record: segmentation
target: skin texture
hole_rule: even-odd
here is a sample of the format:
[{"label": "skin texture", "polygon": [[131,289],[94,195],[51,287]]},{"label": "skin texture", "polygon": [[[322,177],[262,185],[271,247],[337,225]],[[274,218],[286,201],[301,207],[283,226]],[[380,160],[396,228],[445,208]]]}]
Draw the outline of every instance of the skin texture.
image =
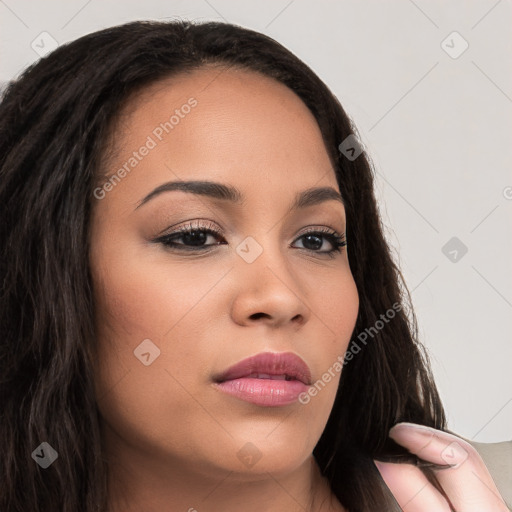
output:
[{"label": "skin texture", "polygon": [[[333,199],[301,210],[288,211],[297,193],[312,187],[330,187],[339,192],[334,172],[314,117],[293,91],[266,77],[247,71],[204,69],[153,84],[127,105],[114,132],[115,151],[104,172],[114,174],[151,135],[158,144],[94,206],[91,227],[90,259],[96,303],[97,357],[96,387],[106,454],[110,462],[110,499],[112,512],[179,510],[222,512],[243,507],[244,511],[343,511],[320,474],[311,454],[327,422],[339,380],[339,371],[310,402],[270,408],[247,403],[217,390],[211,378],[244,358],[263,352],[294,352],[309,365],[314,383],[345,353],[356,321],[359,301],[345,246],[331,258],[324,252],[334,248],[325,236],[312,246],[301,235],[318,227],[345,234],[346,220],[343,204]],[[245,198],[243,205],[179,191],[164,192],[137,208],[142,198],[164,182],[191,179],[217,181],[237,187]],[[173,250],[151,241],[191,222],[221,231],[220,239],[209,234],[204,244],[224,243],[202,251]],[[198,104],[158,141],[152,131],[193,96]],[[160,356],[146,367],[133,352],[147,338],[159,348]],[[250,235],[263,251],[249,264],[236,249]],[[250,467],[240,459],[249,450],[260,459]]]}]

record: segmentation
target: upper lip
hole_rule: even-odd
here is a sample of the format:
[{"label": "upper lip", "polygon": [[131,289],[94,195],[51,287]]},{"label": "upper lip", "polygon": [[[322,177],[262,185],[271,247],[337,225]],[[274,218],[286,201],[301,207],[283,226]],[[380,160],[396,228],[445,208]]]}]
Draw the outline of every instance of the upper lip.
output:
[{"label": "upper lip", "polygon": [[247,377],[255,373],[283,376],[283,375],[300,381],[307,385],[311,385],[311,373],[307,364],[297,355],[291,352],[283,353],[264,352],[245,359],[232,366],[215,378],[215,382],[221,382]]}]

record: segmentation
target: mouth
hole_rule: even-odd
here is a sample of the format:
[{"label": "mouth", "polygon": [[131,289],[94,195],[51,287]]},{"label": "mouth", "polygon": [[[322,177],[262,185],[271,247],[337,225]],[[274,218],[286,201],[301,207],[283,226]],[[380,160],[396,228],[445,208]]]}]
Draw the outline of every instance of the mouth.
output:
[{"label": "mouth", "polygon": [[284,406],[296,402],[300,394],[306,391],[311,384],[311,372],[306,363],[298,356],[292,353],[277,353],[265,352],[241,361],[214,378],[214,385],[219,390],[238,399],[257,405],[268,407]]}]

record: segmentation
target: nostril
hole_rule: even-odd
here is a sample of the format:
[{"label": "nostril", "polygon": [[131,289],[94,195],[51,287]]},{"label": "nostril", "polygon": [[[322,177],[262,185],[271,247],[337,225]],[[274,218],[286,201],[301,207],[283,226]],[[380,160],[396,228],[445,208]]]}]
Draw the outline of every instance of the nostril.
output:
[{"label": "nostril", "polygon": [[255,320],[260,318],[263,317],[269,317],[269,315],[264,313],[260,313],[262,312],[258,313],[252,314],[250,318]]}]

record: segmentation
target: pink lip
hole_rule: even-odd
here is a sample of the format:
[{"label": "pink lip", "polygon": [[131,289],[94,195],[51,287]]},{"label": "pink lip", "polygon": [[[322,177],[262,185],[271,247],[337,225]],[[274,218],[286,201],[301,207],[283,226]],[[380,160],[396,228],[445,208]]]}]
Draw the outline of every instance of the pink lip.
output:
[{"label": "pink lip", "polygon": [[306,363],[298,356],[292,353],[276,353],[266,352],[243,360],[233,366],[214,379],[216,388],[244,401],[263,406],[283,406],[295,402],[300,394],[306,391],[311,384],[311,372]]}]

